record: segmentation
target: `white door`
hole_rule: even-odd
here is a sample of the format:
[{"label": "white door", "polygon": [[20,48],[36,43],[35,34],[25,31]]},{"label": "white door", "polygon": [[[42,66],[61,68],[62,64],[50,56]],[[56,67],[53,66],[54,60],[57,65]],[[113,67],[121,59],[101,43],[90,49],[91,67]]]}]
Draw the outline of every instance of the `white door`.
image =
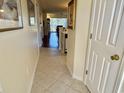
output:
[{"label": "white door", "polygon": [[89,52],[87,60],[87,68],[88,72],[87,76],[86,83],[91,93],[112,93],[118,73],[119,68],[123,54],[124,46],[124,0],[93,0],[92,8],[92,12],[90,26],[90,32],[92,33],[91,38],[89,45]]}]

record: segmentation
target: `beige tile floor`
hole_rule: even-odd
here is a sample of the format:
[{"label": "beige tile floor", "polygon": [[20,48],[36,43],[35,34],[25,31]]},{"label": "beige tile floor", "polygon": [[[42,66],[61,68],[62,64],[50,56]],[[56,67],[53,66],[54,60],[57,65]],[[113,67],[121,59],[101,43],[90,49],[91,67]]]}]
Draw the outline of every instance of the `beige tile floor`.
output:
[{"label": "beige tile floor", "polygon": [[60,54],[58,50],[56,49],[42,48],[41,51],[40,59],[39,61],[35,75],[34,81],[32,89],[32,93],[88,93],[88,90],[87,89],[81,81],[76,80],[72,78],[68,71],[68,69],[67,69],[65,64],[66,60],[65,56]]}]

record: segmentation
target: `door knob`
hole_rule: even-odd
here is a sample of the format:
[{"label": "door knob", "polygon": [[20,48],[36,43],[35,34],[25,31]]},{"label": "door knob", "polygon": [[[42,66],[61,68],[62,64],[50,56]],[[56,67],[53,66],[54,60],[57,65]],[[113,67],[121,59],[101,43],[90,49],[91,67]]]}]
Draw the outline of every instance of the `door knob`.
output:
[{"label": "door knob", "polygon": [[118,60],[120,59],[119,55],[115,54],[116,55],[111,56],[111,60],[119,61]]}]

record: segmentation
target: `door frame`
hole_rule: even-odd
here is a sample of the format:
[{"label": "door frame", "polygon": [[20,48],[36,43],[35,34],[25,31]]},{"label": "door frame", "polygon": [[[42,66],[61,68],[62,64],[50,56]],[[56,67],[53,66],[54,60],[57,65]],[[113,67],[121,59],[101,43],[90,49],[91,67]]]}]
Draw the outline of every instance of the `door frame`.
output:
[{"label": "door frame", "polygon": [[124,54],[123,52],[123,57],[121,62],[118,74],[116,81],[114,91],[113,89],[113,93],[120,93],[124,80]]},{"label": "door frame", "polygon": [[[84,84],[85,84],[87,88],[87,82],[86,84],[87,80],[87,72],[88,74],[87,70],[88,72],[89,62],[90,51],[91,45],[91,36],[92,32],[90,31],[91,25],[90,27],[91,22],[92,18],[91,20],[92,14],[93,8],[92,10],[93,4],[93,0],[92,0],[91,5],[90,17],[89,26],[88,33],[87,46],[86,50],[85,63],[84,74],[83,78],[84,78],[83,82],[84,80]],[[117,79],[116,77],[116,82],[114,88],[113,93],[120,93],[122,85],[124,81],[124,53],[124,51],[122,56],[123,56],[122,58],[118,72]]]},{"label": "door frame", "polygon": [[86,84],[87,76],[87,72],[89,64],[89,61],[88,60],[90,55],[90,51],[91,41],[90,36],[92,32],[90,31],[90,27],[92,14],[93,8],[92,10],[93,4],[93,0],[91,2],[91,7],[90,11],[91,9],[90,14],[90,19],[89,23],[88,34],[87,39],[88,37],[87,42],[87,46],[86,51],[85,62],[84,73],[84,77],[83,75],[84,79],[84,81],[83,79],[85,86]]}]

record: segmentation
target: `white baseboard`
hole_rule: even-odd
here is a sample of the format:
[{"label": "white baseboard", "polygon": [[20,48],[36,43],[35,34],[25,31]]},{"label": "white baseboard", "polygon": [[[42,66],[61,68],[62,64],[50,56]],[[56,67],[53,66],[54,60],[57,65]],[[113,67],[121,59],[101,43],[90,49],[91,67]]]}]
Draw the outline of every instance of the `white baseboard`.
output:
[{"label": "white baseboard", "polygon": [[75,75],[73,75],[73,78],[77,80],[79,80],[83,82],[83,78],[79,77]]},{"label": "white baseboard", "polygon": [[72,76],[73,76],[73,72],[72,72],[70,67],[69,67],[67,63],[66,62],[66,66],[71,75]]},{"label": "white baseboard", "polygon": [[40,50],[38,48],[38,55],[36,61],[35,68],[31,78],[31,83],[30,84],[28,93],[31,93],[33,83],[35,76],[36,69],[37,67],[40,55]]}]

